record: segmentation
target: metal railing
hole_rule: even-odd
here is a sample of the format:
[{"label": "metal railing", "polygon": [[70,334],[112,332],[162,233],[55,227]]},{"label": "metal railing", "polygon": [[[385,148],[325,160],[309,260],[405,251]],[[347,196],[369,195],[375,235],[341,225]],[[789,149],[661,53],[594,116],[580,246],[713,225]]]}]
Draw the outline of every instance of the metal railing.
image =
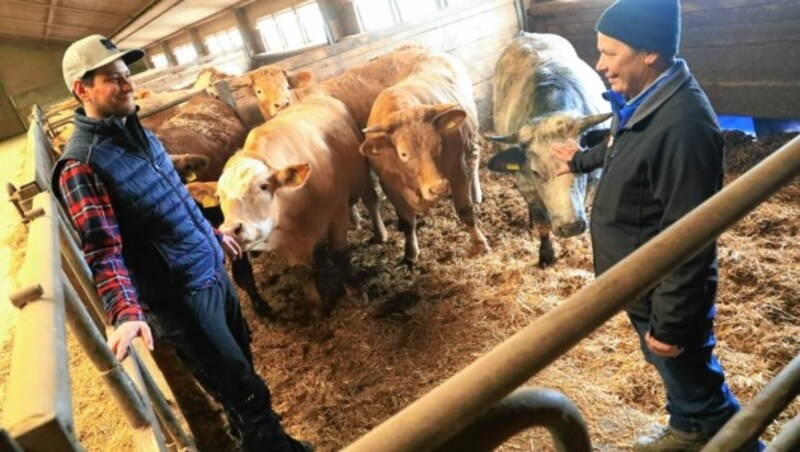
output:
[{"label": "metal railing", "polygon": [[726,229],[800,174],[800,136],[798,136],[707,201],[565,301],[428,393],[348,446],[346,451],[424,451],[436,448],[472,422],[488,409],[563,354],[621,310],[629,301],[643,295],[676,266],[688,259],[711,242]]}]

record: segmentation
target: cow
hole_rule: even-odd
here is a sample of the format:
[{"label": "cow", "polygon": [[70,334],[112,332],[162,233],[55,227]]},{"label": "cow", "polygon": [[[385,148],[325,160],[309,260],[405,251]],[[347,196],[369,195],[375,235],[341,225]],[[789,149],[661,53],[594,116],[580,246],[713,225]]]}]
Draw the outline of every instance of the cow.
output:
[{"label": "cow", "polygon": [[[529,228],[539,234],[540,242],[538,266],[542,268],[553,265],[556,260],[550,237],[551,229],[558,237],[568,237],[582,233],[586,228],[585,199],[587,176],[566,175],[555,176],[554,172],[558,163],[549,149],[552,143],[578,138],[583,132],[606,121],[612,115],[600,113],[609,109],[602,97],[605,88],[598,74],[578,57],[570,43],[560,36],[549,34],[531,34],[523,32],[504,50],[496,64],[493,93],[494,132],[500,135],[491,138],[506,149],[493,156],[488,165],[490,170],[515,174],[518,189],[528,205]],[[603,137],[601,132],[590,135],[593,138]]]},{"label": "cow", "polygon": [[412,267],[418,258],[419,250],[416,232],[416,214],[426,212],[438,199],[451,193],[458,218],[466,225],[471,234],[472,254],[482,254],[490,251],[489,245],[476,224],[473,203],[480,200],[480,189],[477,173],[478,149],[477,142],[478,119],[470,79],[462,64],[445,53],[432,53],[418,63],[410,75],[395,85],[382,91],[373,105],[365,131],[366,137],[360,149],[378,175],[384,192],[396,210],[401,228],[405,236],[405,248],[402,263]]},{"label": "cow", "polygon": [[220,229],[235,238],[245,250],[274,250],[295,272],[304,289],[306,313],[318,319],[327,311],[313,280],[313,250],[327,237],[333,263],[341,269],[347,295],[363,298],[359,282],[349,262],[347,240],[351,207],[359,198],[363,199],[372,215],[377,234],[386,234],[378,210],[378,199],[371,182],[367,161],[358,151],[361,135],[343,103],[329,96],[313,95],[292,106],[274,118],[251,131],[243,149],[231,158],[218,182],[217,192],[225,221]]},{"label": "cow", "polygon": [[226,162],[244,143],[247,131],[233,109],[224,102],[211,96],[201,94],[193,97],[179,109],[178,113],[167,120],[154,132],[170,155],[197,154],[206,156],[209,160],[207,168],[197,174],[197,181],[217,181]]},{"label": "cow", "polygon": [[267,120],[303,97],[315,92],[327,94],[343,102],[347,107],[352,117],[360,128],[365,128],[374,101],[382,90],[393,85],[410,74],[417,63],[428,55],[429,51],[422,46],[405,45],[389,53],[377,57],[362,65],[354,67],[339,75],[318,83],[314,82],[311,74],[305,71],[291,72],[279,66],[265,66],[249,73],[250,80],[259,103],[262,114]]}]

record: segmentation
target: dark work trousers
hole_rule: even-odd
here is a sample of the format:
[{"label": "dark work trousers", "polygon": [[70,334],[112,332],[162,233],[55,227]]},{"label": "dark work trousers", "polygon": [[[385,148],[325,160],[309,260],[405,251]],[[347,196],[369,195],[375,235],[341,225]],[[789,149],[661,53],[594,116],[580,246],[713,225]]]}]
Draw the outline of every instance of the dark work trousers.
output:
[{"label": "dark work trousers", "polygon": [[224,407],[234,434],[241,437],[243,448],[249,451],[292,451],[292,443],[281,427],[277,415],[272,411],[270,393],[265,383],[254,371],[250,346],[250,332],[242,313],[239,300],[226,273],[223,272],[215,284],[186,296],[182,300],[149,304],[150,319],[159,337],[176,348],[178,355],[200,383]]},{"label": "dark work trousers", "polygon": [[685,348],[678,357],[668,358],[656,356],[650,351],[645,342],[645,335],[650,329],[649,319],[627,313],[640,338],[640,345],[647,362],[654,365],[658,371],[666,387],[667,403],[666,407],[670,417],[669,424],[680,431],[689,432],[702,432],[709,437],[716,433],[740,408],[738,401],[730,391],[726,382],[723,371],[713,352],[716,341],[711,322],[698,337],[706,339]]}]

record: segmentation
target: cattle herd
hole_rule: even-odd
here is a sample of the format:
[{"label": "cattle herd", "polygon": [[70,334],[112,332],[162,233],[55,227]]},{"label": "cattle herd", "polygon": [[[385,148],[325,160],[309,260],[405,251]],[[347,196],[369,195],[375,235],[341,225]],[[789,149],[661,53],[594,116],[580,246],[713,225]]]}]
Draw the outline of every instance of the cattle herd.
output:
[{"label": "cattle herd", "polygon": [[[292,72],[276,65],[259,68],[239,77],[227,77],[230,83],[251,88],[266,122],[248,131],[231,106],[213,96],[198,94],[184,104],[142,119],[163,143],[190,192],[213,224],[234,238],[249,252],[272,251],[288,265],[301,285],[307,314],[319,319],[329,310],[315,285],[314,252],[325,241],[331,262],[338,268],[346,294],[363,302],[369,301],[349,258],[347,234],[361,222],[355,204],[361,199],[370,215],[374,242],[383,243],[388,236],[379,209],[375,178],[397,214],[397,225],[406,238],[401,263],[410,267],[418,260],[417,218],[442,198],[451,196],[456,216],[469,232],[471,256],[492,252],[478,222],[475,206],[483,200],[479,179],[479,123],[471,81],[464,65],[452,56],[415,45],[405,45],[328,80],[317,81],[306,71]],[[529,209],[529,227],[540,236],[539,266],[546,267],[555,262],[549,231],[563,238],[583,232],[586,227],[584,206],[590,186],[585,177],[554,176],[555,162],[549,152],[550,142],[594,136],[610,115],[604,114],[603,85],[596,73],[578,58],[570,43],[557,35],[520,33],[499,57],[494,74],[494,122],[498,152],[488,163],[489,170],[513,174]],[[249,294],[255,311],[264,316],[274,315],[270,306],[259,294],[247,258],[233,265],[234,280]],[[191,90],[155,94],[141,89],[137,94],[140,104],[166,102]],[[217,73],[200,75],[198,82],[208,84],[225,76]]]}]

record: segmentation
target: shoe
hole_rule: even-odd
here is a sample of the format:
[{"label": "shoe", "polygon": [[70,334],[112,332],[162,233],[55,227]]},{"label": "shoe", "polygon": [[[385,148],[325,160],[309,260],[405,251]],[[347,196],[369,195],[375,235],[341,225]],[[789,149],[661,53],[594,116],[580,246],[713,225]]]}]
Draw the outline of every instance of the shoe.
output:
[{"label": "shoe", "polygon": [[634,447],[634,452],[687,452],[700,451],[710,438],[701,432],[684,432],[671,427],[663,427],[660,431],[654,434],[637,438]]}]

